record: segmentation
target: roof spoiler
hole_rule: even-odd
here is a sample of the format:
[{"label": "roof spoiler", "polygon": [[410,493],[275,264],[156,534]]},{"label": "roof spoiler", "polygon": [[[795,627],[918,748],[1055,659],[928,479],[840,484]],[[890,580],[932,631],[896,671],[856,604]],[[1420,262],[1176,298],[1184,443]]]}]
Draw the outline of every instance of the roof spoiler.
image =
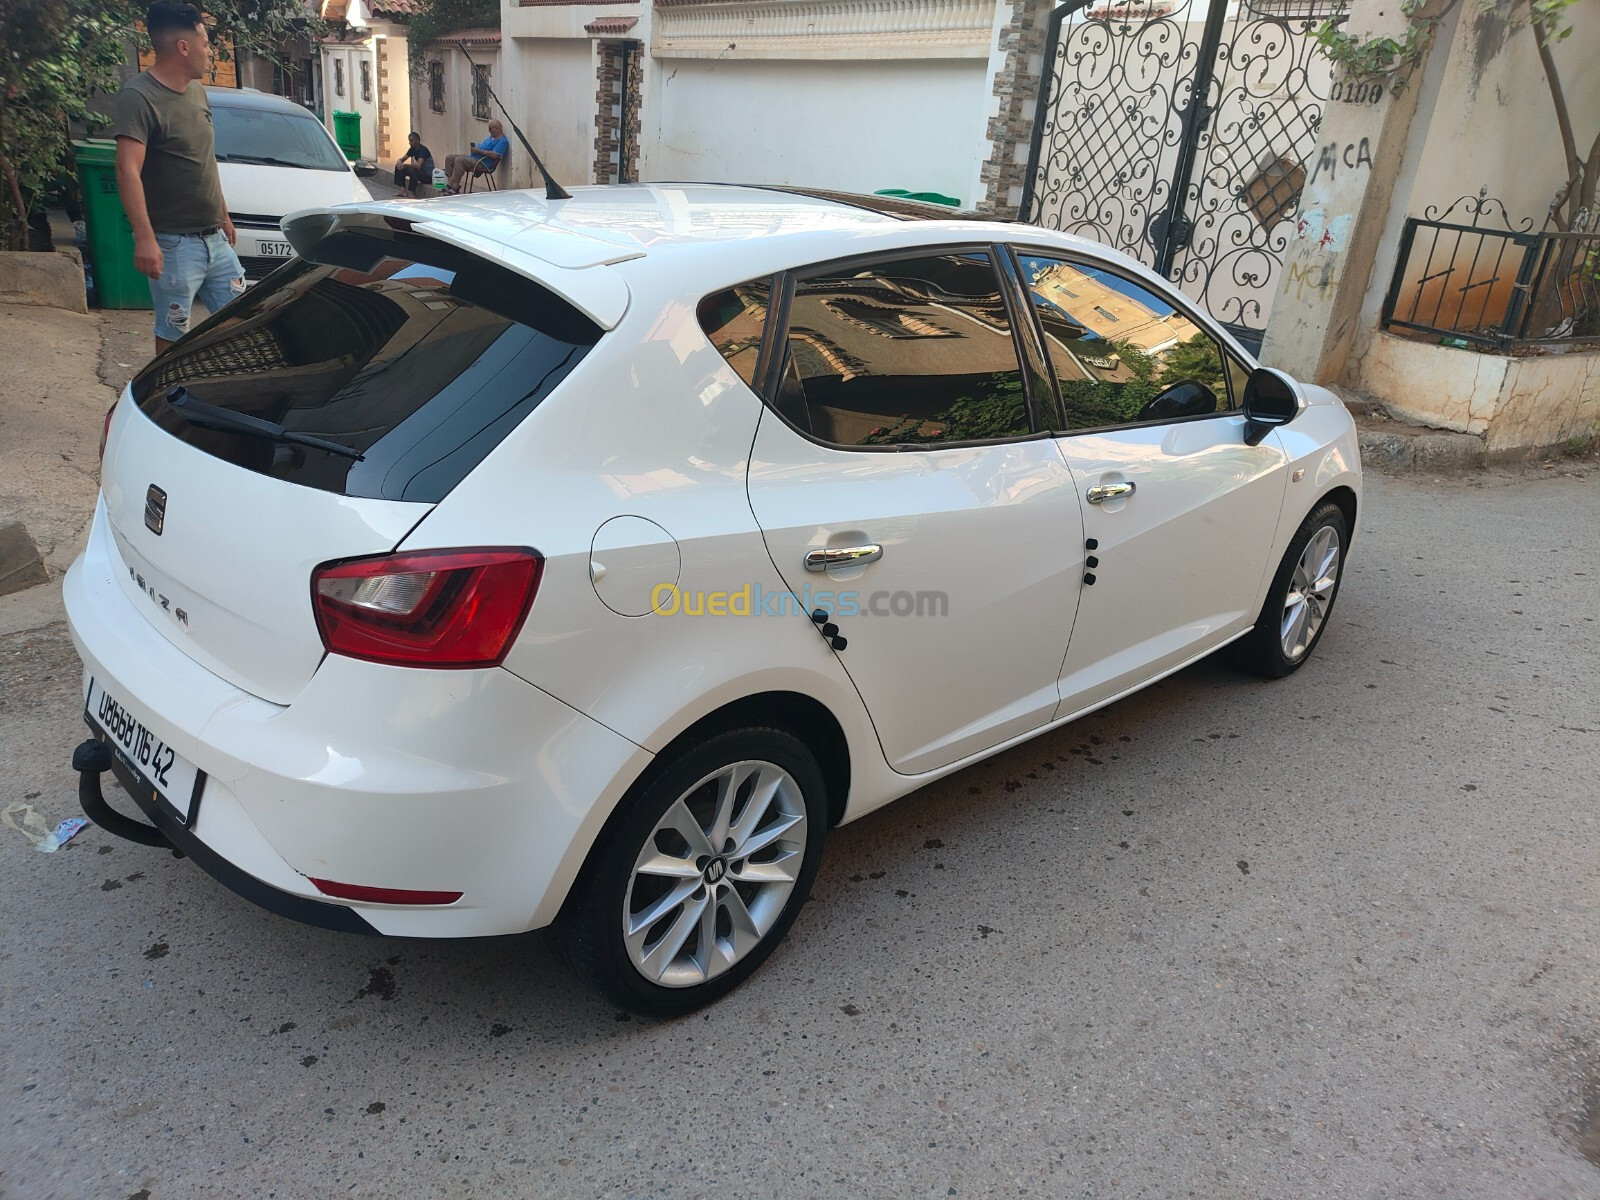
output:
[{"label": "roof spoiler", "polygon": [[[610,255],[573,265],[558,264],[450,222],[427,218],[417,205],[386,205],[380,202],[371,208],[362,205],[302,210],[288,215],[281,224],[287,239],[299,256],[314,260],[317,246],[334,231],[362,229],[409,232],[436,240],[490,260],[551,290],[581,311],[603,329],[610,330],[619,323],[629,306],[630,292],[619,274],[607,268],[611,262],[639,255],[615,253],[616,247],[607,247]],[[372,210],[387,208],[392,212]]]}]

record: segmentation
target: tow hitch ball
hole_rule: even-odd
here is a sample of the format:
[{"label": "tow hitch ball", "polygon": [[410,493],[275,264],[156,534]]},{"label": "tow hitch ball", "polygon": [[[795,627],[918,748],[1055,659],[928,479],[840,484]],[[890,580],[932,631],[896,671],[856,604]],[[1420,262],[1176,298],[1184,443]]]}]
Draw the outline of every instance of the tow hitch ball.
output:
[{"label": "tow hitch ball", "polygon": [[87,817],[101,828],[125,839],[149,846],[173,850],[175,854],[179,853],[155,826],[127,817],[113,809],[103,796],[100,776],[113,767],[113,756],[110,747],[98,739],[88,739],[78,745],[73,752],[71,768],[79,773],[79,802]]}]

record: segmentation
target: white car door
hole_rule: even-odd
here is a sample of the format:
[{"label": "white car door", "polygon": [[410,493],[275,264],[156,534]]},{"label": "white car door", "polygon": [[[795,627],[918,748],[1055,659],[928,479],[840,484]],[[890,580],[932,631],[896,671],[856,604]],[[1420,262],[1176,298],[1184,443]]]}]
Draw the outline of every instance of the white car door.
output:
[{"label": "white car door", "polygon": [[1247,371],[1196,318],[1142,282],[1093,261],[1018,249],[1018,260],[1054,368],[1063,405],[1057,442],[1081,496],[1086,555],[1076,626],[1061,671],[1061,717],[1095,706],[1207,652],[1256,621],[1286,485],[1286,457],[1275,434],[1248,445],[1245,419],[1237,408]]},{"label": "white car door", "polygon": [[800,274],[789,306],[780,392],[758,426],[749,472],[749,497],[775,566],[806,612],[825,612],[833,647],[864,700],[890,766],[906,774],[932,770],[1044,725],[1057,706],[1057,676],[1077,603],[1080,520],[1073,479],[1052,439],[1034,433],[1008,307],[989,250],[920,250]]}]

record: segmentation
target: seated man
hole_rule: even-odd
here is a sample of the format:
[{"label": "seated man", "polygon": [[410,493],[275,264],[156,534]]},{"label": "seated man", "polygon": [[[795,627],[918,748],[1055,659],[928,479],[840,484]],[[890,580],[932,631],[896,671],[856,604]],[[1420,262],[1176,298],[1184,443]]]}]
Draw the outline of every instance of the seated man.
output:
[{"label": "seated man", "polygon": [[435,166],[431,150],[422,143],[419,134],[414,131],[409,134],[409,145],[404,155],[396,161],[394,173],[394,184],[415,196],[418,186],[431,186],[433,170]]},{"label": "seated man", "polygon": [[466,154],[452,154],[446,157],[445,168],[449,181],[448,191],[453,195],[458,192],[464,179],[469,171],[479,175],[492,174],[509,150],[509,143],[503,133],[503,126],[499,120],[491,120],[488,124],[488,136],[470,148],[470,152]]}]

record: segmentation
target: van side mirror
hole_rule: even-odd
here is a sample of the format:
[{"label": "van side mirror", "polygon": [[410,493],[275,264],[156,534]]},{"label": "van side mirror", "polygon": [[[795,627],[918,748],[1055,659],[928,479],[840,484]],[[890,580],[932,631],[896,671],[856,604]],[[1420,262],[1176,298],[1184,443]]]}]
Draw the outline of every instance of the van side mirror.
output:
[{"label": "van side mirror", "polygon": [[1252,372],[1244,389],[1243,410],[1246,420],[1245,443],[1252,446],[1260,443],[1271,429],[1287,424],[1299,414],[1303,404],[1293,380],[1282,372],[1262,367]]}]

